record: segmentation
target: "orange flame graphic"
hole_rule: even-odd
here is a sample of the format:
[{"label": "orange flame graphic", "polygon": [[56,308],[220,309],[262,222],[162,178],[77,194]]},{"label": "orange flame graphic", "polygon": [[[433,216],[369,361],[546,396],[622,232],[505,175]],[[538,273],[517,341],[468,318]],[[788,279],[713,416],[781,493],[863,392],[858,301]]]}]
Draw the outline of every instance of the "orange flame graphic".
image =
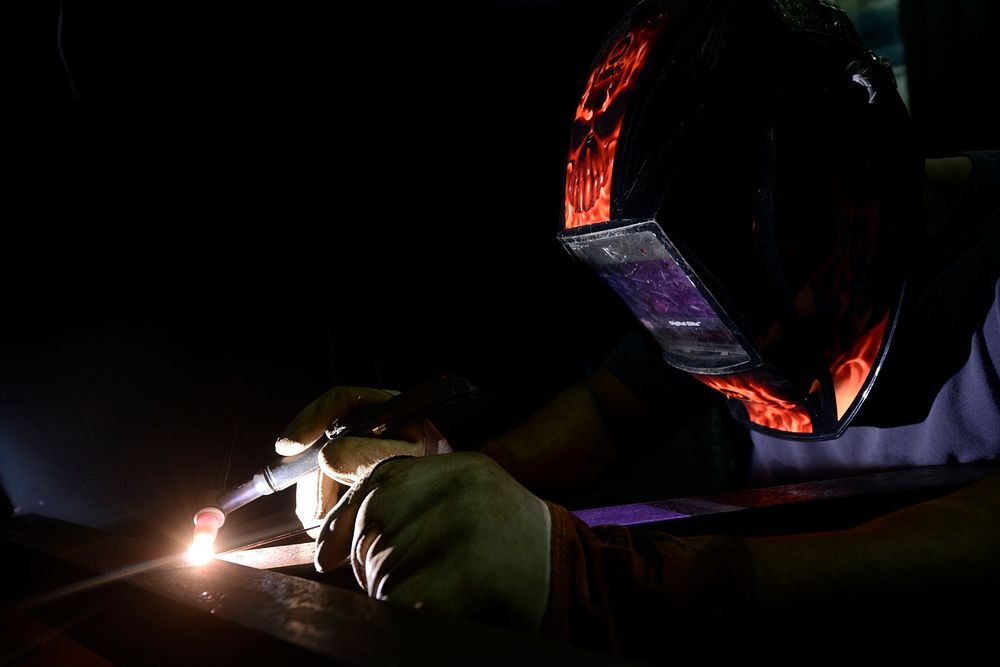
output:
[{"label": "orange flame graphic", "polygon": [[838,420],[842,418],[861,390],[873,366],[884,336],[888,318],[888,312],[880,322],[862,335],[855,341],[850,350],[834,361],[830,370],[834,386],[837,406]]},{"label": "orange flame graphic", "polygon": [[[756,381],[751,372],[717,376],[693,375],[699,381],[729,398],[739,400],[745,407],[750,421],[761,426],[791,433],[813,433],[813,425],[809,414],[801,404],[778,395],[768,384]],[[855,341],[850,350],[836,359],[831,366],[830,372],[834,387],[838,420],[842,419],[864,385],[873,367],[884,337],[889,316],[888,312],[880,322],[867,331]],[[814,382],[814,390],[819,384]]]},{"label": "orange flame graphic", "polygon": [[610,192],[615,153],[628,99],[638,75],[646,61],[653,42],[663,25],[661,14],[650,21],[627,30],[605,53],[592,72],[575,114],[574,127],[574,139],[566,169],[564,227],[568,229],[610,220]]},{"label": "orange flame graphic", "polygon": [[807,412],[801,405],[778,396],[766,386],[755,382],[748,374],[714,376],[694,375],[699,381],[731,398],[739,400],[745,406],[750,421],[761,426],[791,433],[809,433],[813,432],[812,421]]}]

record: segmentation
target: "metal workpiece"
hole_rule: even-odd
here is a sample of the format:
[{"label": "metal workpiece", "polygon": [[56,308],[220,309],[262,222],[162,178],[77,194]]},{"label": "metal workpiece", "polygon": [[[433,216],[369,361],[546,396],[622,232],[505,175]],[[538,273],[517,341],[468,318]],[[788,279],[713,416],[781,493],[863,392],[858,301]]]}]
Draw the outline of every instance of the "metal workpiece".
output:
[{"label": "metal workpiece", "polygon": [[[37,590],[5,613],[30,614],[54,627],[64,628],[71,639],[113,662],[129,664],[204,664],[214,658],[231,665],[239,658],[261,665],[268,660],[294,660],[293,664],[393,665],[412,662],[415,654],[426,664],[509,664],[525,661],[552,664],[601,665],[622,663],[618,659],[528,635],[453,617],[370,599],[356,588],[348,589],[279,572],[258,569],[216,559],[201,567],[191,567],[181,555],[164,555],[163,549],[145,542],[37,516],[21,516],[12,521],[5,532],[2,547],[29,579],[58,582],[64,569],[77,574],[71,584]],[[93,622],[65,621],[89,615]],[[296,548],[301,557],[312,544]]]},{"label": "metal workpiece", "polygon": [[744,489],[715,494],[577,510],[573,514],[589,525],[646,525],[676,533],[690,534],[723,530],[747,534],[773,532],[792,529],[823,529],[828,521],[838,527],[854,524],[914,502],[936,496],[1000,473],[1000,460],[925,467],[776,486]]},{"label": "metal workpiece", "polygon": [[[622,660],[533,636],[370,598],[362,593],[345,567],[321,576],[311,571],[312,543],[230,551],[194,568],[184,556],[163,546],[36,516],[20,516],[9,522],[0,545],[6,566],[19,574],[10,588],[20,602],[6,607],[3,628],[19,627],[7,620],[28,615],[113,663],[153,665],[200,664],[267,664],[271,661],[376,665],[418,662],[436,664],[621,664]],[[705,534],[723,530],[746,534],[821,529],[834,525],[855,524],[892,509],[941,494],[999,472],[1000,462],[985,462],[897,471],[832,480],[576,511],[586,523],[647,524],[677,534]],[[20,653],[25,655],[40,648],[25,639]]]},{"label": "metal workpiece", "polygon": [[217,559],[258,569],[269,569],[290,568],[307,566],[312,568],[315,554],[315,542],[310,542],[241,550],[234,550],[221,553],[216,556]]}]

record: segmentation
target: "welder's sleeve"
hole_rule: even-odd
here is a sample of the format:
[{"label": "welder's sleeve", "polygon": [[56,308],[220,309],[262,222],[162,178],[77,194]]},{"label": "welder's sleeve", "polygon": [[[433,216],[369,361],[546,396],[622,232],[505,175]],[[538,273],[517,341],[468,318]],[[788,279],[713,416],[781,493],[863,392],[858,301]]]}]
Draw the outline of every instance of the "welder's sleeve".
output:
[{"label": "welder's sleeve", "polygon": [[753,572],[752,559],[742,538],[719,536],[680,539],[658,531],[618,526],[589,527],[561,506],[549,503],[552,530],[551,543],[552,563],[549,604],[541,628],[543,635],[594,648],[654,657],[666,642],[699,638],[721,638],[739,633],[744,628],[752,592]]}]

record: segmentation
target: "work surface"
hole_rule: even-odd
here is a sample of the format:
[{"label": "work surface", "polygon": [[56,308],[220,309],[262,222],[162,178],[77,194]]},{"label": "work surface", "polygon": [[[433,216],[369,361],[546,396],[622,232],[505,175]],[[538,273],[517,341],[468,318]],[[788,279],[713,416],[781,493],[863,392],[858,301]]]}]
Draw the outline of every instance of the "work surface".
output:
[{"label": "work surface", "polygon": [[[509,664],[529,658],[551,663],[607,664],[609,658],[527,635],[370,599],[360,592],[283,573],[218,560],[193,568],[182,556],[164,557],[161,551],[144,542],[36,516],[15,519],[5,533],[4,552],[8,570],[21,574],[12,591],[18,599],[42,595],[5,613],[2,657],[18,659],[42,651],[58,651],[37,664],[58,664],[69,659],[70,664],[259,664],[271,660],[349,664],[397,664],[419,658],[420,664]],[[58,647],[45,640],[59,634]]]},{"label": "work surface", "polygon": [[[257,664],[276,660],[302,663],[393,664],[404,662],[443,664],[551,663],[614,664],[617,659],[528,635],[370,599],[357,590],[347,570],[312,579],[289,573],[307,571],[311,544],[237,552],[229,562],[217,559],[202,567],[193,567],[180,555],[166,554],[163,547],[116,534],[36,516],[22,516],[10,521],[0,543],[9,581],[5,581],[1,663],[26,660],[26,664]],[[996,472],[998,465],[990,463],[922,469],[703,497],[581,511],[577,514],[589,522],[650,523],[685,533],[713,531],[721,527],[740,532],[768,532],[785,528],[806,529],[818,522],[848,524],[893,507],[946,491]]]}]

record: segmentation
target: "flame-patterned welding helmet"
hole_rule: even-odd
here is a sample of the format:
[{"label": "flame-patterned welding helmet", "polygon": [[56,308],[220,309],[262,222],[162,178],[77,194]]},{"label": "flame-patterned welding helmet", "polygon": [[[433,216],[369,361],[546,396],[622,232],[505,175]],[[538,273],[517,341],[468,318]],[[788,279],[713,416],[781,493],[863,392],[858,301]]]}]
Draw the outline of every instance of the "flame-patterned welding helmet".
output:
[{"label": "flame-patterned welding helmet", "polygon": [[619,295],[662,348],[665,360],[725,395],[735,418],[753,429],[782,437],[808,440],[836,437],[846,428],[872,387],[892,339],[903,293],[905,224],[915,216],[923,165],[889,63],[867,51],[844,12],[820,0],[672,0],[640,3],[614,30],[596,60],[576,112],[566,175],[562,245],[593,269]]}]

